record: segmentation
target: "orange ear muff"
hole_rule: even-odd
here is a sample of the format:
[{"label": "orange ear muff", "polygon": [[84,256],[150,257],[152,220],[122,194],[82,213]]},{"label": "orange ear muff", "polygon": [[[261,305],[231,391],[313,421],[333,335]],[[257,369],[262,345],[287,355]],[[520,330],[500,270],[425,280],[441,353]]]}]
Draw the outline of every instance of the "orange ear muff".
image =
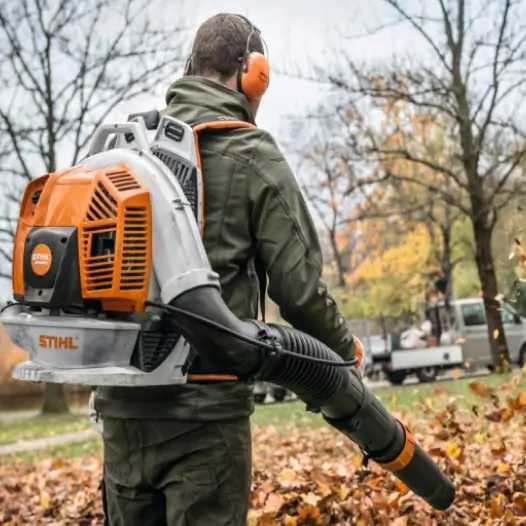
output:
[{"label": "orange ear muff", "polygon": [[256,100],[261,98],[265,93],[268,87],[270,70],[269,64],[266,58],[262,53],[256,52],[251,52],[244,62],[244,66],[240,70],[240,76],[239,87],[241,92],[249,99]]}]

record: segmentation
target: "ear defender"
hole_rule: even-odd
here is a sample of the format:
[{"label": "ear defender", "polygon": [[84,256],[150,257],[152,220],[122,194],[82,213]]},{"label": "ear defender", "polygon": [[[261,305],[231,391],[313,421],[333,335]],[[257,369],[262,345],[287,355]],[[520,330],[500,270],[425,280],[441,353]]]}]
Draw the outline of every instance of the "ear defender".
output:
[{"label": "ear defender", "polygon": [[237,15],[250,25],[251,31],[247,39],[245,54],[240,58],[241,64],[238,70],[237,83],[238,90],[245,95],[248,99],[255,100],[262,98],[268,88],[270,75],[270,69],[267,57],[263,53],[249,51],[251,41],[254,35],[258,34],[266,50],[266,44],[261,35],[260,30],[253,25],[245,16]]},{"label": "ear defender", "polygon": [[256,52],[252,52],[244,56],[243,63],[238,72],[238,90],[242,93],[249,99],[256,100],[262,98],[268,88],[269,82],[270,67],[266,57],[262,53]]}]

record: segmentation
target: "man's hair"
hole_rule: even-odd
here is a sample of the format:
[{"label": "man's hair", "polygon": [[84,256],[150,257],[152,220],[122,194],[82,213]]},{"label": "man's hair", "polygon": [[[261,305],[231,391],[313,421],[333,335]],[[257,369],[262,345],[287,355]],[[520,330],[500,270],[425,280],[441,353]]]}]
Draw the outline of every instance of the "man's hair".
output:
[{"label": "man's hair", "polygon": [[251,37],[252,27],[250,23],[240,15],[225,13],[215,15],[204,22],[198,29],[192,48],[192,70],[194,74],[203,76],[217,74],[223,79],[227,79],[234,75],[240,66],[242,58],[247,49],[248,41],[248,52],[264,52],[262,40],[258,32],[253,33]]}]

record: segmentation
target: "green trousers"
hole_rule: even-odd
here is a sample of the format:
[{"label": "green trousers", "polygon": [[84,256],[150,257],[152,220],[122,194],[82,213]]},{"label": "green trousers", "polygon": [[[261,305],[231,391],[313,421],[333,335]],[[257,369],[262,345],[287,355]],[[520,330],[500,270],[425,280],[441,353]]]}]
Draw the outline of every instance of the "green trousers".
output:
[{"label": "green trousers", "polygon": [[251,486],[251,433],[249,416],[237,419],[209,422],[189,422],[170,420],[150,420],[104,419],[104,499],[107,526],[246,526]]}]

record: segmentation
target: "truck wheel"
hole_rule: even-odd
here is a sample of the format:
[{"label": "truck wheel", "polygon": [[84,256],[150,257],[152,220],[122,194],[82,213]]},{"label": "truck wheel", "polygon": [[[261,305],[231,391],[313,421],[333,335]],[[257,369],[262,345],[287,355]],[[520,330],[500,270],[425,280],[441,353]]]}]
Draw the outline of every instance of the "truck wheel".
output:
[{"label": "truck wheel", "polygon": [[393,385],[402,385],[406,377],[406,372],[404,371],[389,371],[385,373],[388,381]]},{"label": "truck wheel", "polygon": [[425,383],[435,382],[437,375],[438,372],[436,367],[426,367],[416,371],[416,375],[420,381],[420,382]]},{"label": "truck wheel", "polygon": [[254,394],[254,399],[256,404],[263,404],[266,398],[266,393],[260,393],[258,394]]},{"label": "truck wheel", "polygon": [[272,391],[272,395],[276,402],[281,402],[285,399],[287,392],[285,389],[277,389]]}]

